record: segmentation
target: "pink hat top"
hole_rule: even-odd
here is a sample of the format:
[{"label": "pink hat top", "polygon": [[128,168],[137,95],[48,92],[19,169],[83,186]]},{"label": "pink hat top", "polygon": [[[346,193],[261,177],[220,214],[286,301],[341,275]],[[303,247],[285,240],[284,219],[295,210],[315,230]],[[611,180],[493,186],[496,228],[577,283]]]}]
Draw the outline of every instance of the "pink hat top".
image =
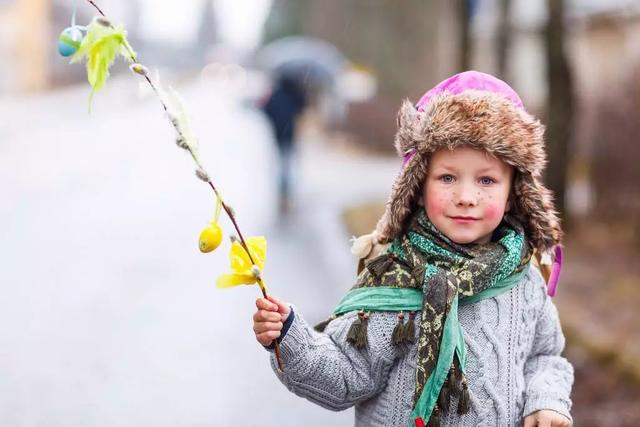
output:
[{"label": "pink hat top", "polygon": [[[524,105],[518,94],[505,82],[489,74],[476,71],[466,71],[454,75],[444,80],[423,95],[416,105],[417,110],[422,112],[432,98],[443,93],[448,93],[453,95],[457,95],[468,90],[474,90],[492,92],[503,96],[508,99],[516,106],[524,110]],[[410,150],[404,154],[402,166],[404,167],[415,154],[415,150]]]},{"label": "pink hat top", "polygon": [[452,76],[444,80],[424,94],[415,106],[419,111],[423,111],[427,104],[435,96],[447,92],[453,95],[459,94],[467,90],[474,90],[491,92],[499,94],[505,97],[518,107],[524,109],[522,101],[516,92],[505,82],[491,75],[476,71],[467,71]]}]

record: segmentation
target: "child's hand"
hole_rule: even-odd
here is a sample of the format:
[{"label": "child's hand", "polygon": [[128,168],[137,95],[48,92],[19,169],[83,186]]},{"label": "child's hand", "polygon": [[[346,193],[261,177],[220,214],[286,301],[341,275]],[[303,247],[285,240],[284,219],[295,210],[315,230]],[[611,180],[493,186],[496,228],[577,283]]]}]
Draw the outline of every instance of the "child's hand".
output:
[{"label": "child's hand", "polygon": [[570,427],[570,420],[564,416],[552,410],[541,410],[533,413],[528,416],[524,418],[524,427],[533,427],[537,426],[542,427]]},{"label": "child's hand", "polygon": [[264,346],[269,346],[271,342],[280,336],[283,324],[289,316],[290,310],[289,306],[273,296],[269,296],[266,298],[258,298],[256,301],[257,310],[253,316],[253,328],[258,342]]}]

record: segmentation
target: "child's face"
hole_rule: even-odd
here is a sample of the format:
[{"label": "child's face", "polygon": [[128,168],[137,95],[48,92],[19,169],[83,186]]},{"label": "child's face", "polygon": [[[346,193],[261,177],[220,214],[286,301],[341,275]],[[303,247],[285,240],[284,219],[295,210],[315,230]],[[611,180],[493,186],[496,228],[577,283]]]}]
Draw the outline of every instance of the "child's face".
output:
[{"label": "child's face", "polygon": [[489,242],[493,232],[499,224],[508,208],[513,168],[502,161],[482,151],[464,147],[453,150],[443,149],[431,155],[428,172],[423,187],[422,198],[427,216],[437,229],[453,241],[460,244],[478,243],[480,244]]}]

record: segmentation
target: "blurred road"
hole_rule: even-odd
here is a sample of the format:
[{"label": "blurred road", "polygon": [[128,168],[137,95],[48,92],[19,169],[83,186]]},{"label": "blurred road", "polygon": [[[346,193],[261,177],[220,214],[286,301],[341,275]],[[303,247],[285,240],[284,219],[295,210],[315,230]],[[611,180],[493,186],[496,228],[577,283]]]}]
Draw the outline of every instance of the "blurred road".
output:
[{"label": "blurred road", "polygon": [[[4,426],[224,426],[231,425],[296,426],[347,426],[353,424],[353,410],[333,414],[287,392],[270,369],[267,354],[256,342],[250,327],[257,287],[218,290],[214,286],[216,276],[228,268],[228,243],[212,254],[199,254],[196,237],[214,213],[212,191],[193,176],[192,160],[173,144],[173,134],[155,98],[130,75],[113,79],[94,99],[92,114],[87,114],[88,85],[25,98],[0,100],[0,303],[0,424]],[[200,139],[203,163],[235,211],[244,234],[266,234],[269,245],[265,275],[273,293],[290,302],[312,323],[323,319],[352,282],[355,263],[348,253],[348,239],[338,218],[343,204],[386,194],[398,165],[395,161],[350,157],[327,149],[318,138],[308,137],[301,150],[297,173],[298,201],[289,222],[275,216],[275,157],[267,124],[258,113],[242,106],[239,89],[225,82],[197,77],[178,85]],[[222,224],[228,236],[232,229],[226,217]]]}]

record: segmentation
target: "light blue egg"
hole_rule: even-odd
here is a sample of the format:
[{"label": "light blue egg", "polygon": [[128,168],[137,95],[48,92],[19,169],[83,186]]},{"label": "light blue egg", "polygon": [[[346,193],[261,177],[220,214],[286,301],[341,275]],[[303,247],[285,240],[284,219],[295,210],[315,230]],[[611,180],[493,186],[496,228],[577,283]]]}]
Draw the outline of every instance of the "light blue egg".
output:
[{"label": "light blue egg", "polygon": [[81,30],[78,27],[74,26],[73,27],[69,27],[62,31],[59,37],[58,42],[58,49],[60,54],[65,57],[73,55],[77,51],[84,36]]}]

